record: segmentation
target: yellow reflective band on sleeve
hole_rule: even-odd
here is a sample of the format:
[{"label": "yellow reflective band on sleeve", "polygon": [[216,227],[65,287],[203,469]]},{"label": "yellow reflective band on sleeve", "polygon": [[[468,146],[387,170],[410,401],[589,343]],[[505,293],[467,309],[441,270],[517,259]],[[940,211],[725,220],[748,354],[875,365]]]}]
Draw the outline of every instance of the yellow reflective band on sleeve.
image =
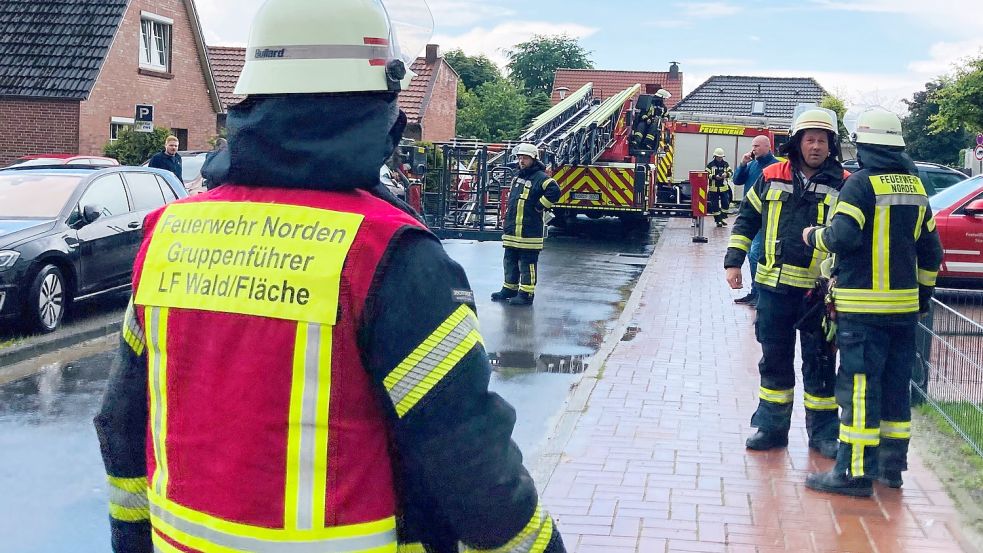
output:
[{"label": "yellow reflective band on sleeve", "polygon": [[492,549],[477,549],[465,546],[464,551],[468,553],[543,553],[548,545],[553,533],[553,522],[551,516],[538,504],[530,520],[523,529],[503,546]]},{"label": "yellow reflective band on sleeve", "polygon": [[554,204],[545,197],[547,196],[541,196],[540,199],[540,204],[547,209],[548,209],[552,208]]},{"label": "yellow reflective band on sleeve", "polygon": [[830,252],[824,241],[823,237],[826,227],[818,229],[814,232],[815,247],[820,251],[826,253]]},{"label": "yellow reflective band on sleeve", "polygon": [[364,215],[291,205],[244,202],[171,203],[164,210],[150,240],[135,302],[139,304],[242,314],[333,325],[336,318],[342,267],[363,220]]},{"label": "yellow reflective band on sleeve", "polygon": [[816,410],[835,410],[838,408],[835,397],[831,397],[815,396],[805,392],[804,397],[804,404],[807,409]]},{"label": "yellow reflective band on sleeve", "polygon": [[911,439],[911,421],[890,421],[882,420],[880,427],[880,438],[897,439]]},{"label": "yellow reflective band on sleeve", "polygon": [[926,213],[929,210],[925,207],[918,207],[918,214],[913,234],[916,241],[916,243],[919,239],[925,226],[925,221],[924,221]]},{"label": "yellow reflective band on sleeve", "polygon": [[794,398],[794,389],[780,390],[774,390],[763,387],[759,387],[759,398],[770,403],[785,404],[792,403]]},{"label": "yellow reflective band on sleeve", "polygon": [[925,225],[927,230],[930,232],[934,232],[936,229],[936,222],[934,218],[934,216],[929,216],[927,221]]},{"label": "yellow reflective band on sleeve", "polygon": [[149,520],[150,516],[147,494],[147,477],[123,478],[108,476],[107,480],[110,486],[109,490],[110,516],[114,519],[126,522],[137,522]]},{"label": "yellow reflective band on sleeve", "polygon": [[122,327],[122,336],[125,342],[137,356],[142,355],[146,347],[145,335],[143,330],[140,326],[136,314],[132,296],[131,295],[124,317]]},{"label": "yellow reflective band on sleeve", "polygon": [[925,270],[919,268],[917,274],[917,280],[920,285],[924,286],[935,287],[937,279],[938,271]]},{"label": "yellow reflective band on sleeve", "polygon": [[866,223],[866,218],[863,212],[860,208],[842,200],[837,202],[831,216],[831,218],[837,214],[843,214],[852,218],[857,222],[858,226],[862,229]]},{"label": "yellow reflective band on sleeve", "polygon": [[180,545],[207,553],[230,553],[234,552],[267,553],[330,551],[340,553],[391,553],[396,550],[396,530],[395,517],[351,525],[317,528],[306,530],[273,528],[254,526],[228,521],[208,514],[190,509],[172,501],[159,497],[151,491],[149,495],[151,520],[154,529]]},{"label": "yellow reflective band on sleeve", "polygon": [[745,197],[753,208],[760,214],[762,205],[761,204],[761,200],[753,186],[745,196]]},{"label": "yellow reflective band on sleeve", "polygon": [[735,233],[731,235],[728,245],[729,248],[735,248],[743,251],[748,252],[750,248],[752,240],[749,238]]},{"label": "yellow reflective band on sleeve", "polygon": [[477,317],[468,305],[461,305],[429,336],[394,369],[384,378],[384,384],[399,417],[403,417],[456,366],[459,361],[478,344],[484,344],[478,329]]}]

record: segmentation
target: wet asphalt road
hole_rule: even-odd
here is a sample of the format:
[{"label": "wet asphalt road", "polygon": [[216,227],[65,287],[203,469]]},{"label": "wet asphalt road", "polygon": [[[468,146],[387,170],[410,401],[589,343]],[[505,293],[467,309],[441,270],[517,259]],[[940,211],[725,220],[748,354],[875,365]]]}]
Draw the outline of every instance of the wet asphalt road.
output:
[{"label": "wet asphalt road", "polygon": [[[481,329],[494,368],[492,388],[516,406],[517,420],[514,436],[528,460],[535,459],[573,384],[616,321],[655,243],[661,224],[626,237],[618,221],[583,221],[571,232],[551,236],[541,257],[535,305],[529,309],[493,303],[488,296],[502,286],[501,243],[494,242],[446,241],[446,251],[465,268],[476,295]],[[91,421],[98,407],[114,353],[108,351],[75,359],[52,362],[30,377],[0,385],[0,553],[92,553],[108,551],[108,528],[103,470]]]}]

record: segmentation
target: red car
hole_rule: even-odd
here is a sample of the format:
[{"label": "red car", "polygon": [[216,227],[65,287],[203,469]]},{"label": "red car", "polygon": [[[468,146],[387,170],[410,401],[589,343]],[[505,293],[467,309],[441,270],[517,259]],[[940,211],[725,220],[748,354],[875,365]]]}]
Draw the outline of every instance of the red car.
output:
[{"label": "red car", "polygon": [[983,285],[983,174],[956,184],[931,197],[930,200],[945,253],[939,276],[940,284],[957,285],[966,284]]},{"label": "red car", "polygon": [[107,166],[120,166],[119,162],[113,158],[72,154],[35,154],[23,156],[15,163],[9,167],[64,165]]}]

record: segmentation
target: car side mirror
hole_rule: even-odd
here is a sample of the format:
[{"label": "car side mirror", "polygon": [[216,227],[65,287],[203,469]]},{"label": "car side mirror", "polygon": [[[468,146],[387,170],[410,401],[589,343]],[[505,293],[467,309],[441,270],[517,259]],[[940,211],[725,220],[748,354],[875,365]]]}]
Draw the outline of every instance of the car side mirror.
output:
[{"label": "car side mirror", "polygon": [[86,224],[90,224],[94,222],[101,217],[102,213],[102,207],[94,204],[84,205],[83,210],[82,218]]},{"label": "car side mirror", "polygon": [[979,199],[971,202],[964,208],[966,214],[972,217],[983,217],[983,199]]}]

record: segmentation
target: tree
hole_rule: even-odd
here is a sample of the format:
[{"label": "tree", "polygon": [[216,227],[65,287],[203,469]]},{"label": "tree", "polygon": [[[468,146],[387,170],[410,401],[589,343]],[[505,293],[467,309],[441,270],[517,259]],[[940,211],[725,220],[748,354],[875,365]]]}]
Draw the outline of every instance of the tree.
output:
[{"label": "tree", "polygon": [[958,152],[971,143],[972,135],[962,126],[953,130],[943,130],[933,134],[930,130],[932,118],[938,114],[939,108],[937,97],[946,85],[942,78],[926,83],[924,91],[915,92],[911,100],[902,100],[908,107],[909,111],[903,122],[903,129],[907,152],[913,159],[951,165],[959,163]]},{"label": "tree", "polygon": [[844,101],[840,98],[834,95],[825,95],[819,103],[819,107],[831,110],[837,115],[839,139],[841,143],[846,140],[849,140],[848,132],[843,121],[846,110]]},{"label": "tree", "polygon": [[527,127],[537,116],[549,109],[552,105],[550,97],[547,93],[538,90],[527,97],[528,102],[523,122],[523,128]]},{"label": "tree", "polygon": [[504,79],[498,67],[485,55],[473,56],[468,56],[461,49],[456,49],[444,54],[444,59],[458,74],[467,90],[473,90],[485,83]]},{"label": "tree", "polygon": [[535,35],[531,40],[516,45],[506,52],[510,60],[507,66],[510,80],[517,85],[532,92],[539,91],[549,95],[556,70],[561,68],[576,69],[589,69],[594,67],[589,57],[591,53],[583,48],[576,39],[565,35]]},{"label": "tree", "polygon": [[166,137],[171,134],[169,128],[157,127],[152,133],[137,132],[128,127],[124,127],[118,134],[117,140],[106,144],[103,150],[104,154],[117,160],[123,165],[140,165],[150,157],[163,149]]},{"label": "tree", "polygon": [[458,113],[457,134],[462,137],[495,142],[517,138],[523,128],[527,110],[528,102],[522,91],[508,81],[494,81],[485,83],[478,87],[472,96],[465,99],[465,105]]},{"label": "tree", "polygon": [[970,60],[951,77],[943,80],[944,86],[938,92],[936,96],[939,109],[937,113],[931,117],[930,131],[937,133],[946,130],[956,130],[963,128],[973,131],[983,131],[983,54],[979,57]]}]

